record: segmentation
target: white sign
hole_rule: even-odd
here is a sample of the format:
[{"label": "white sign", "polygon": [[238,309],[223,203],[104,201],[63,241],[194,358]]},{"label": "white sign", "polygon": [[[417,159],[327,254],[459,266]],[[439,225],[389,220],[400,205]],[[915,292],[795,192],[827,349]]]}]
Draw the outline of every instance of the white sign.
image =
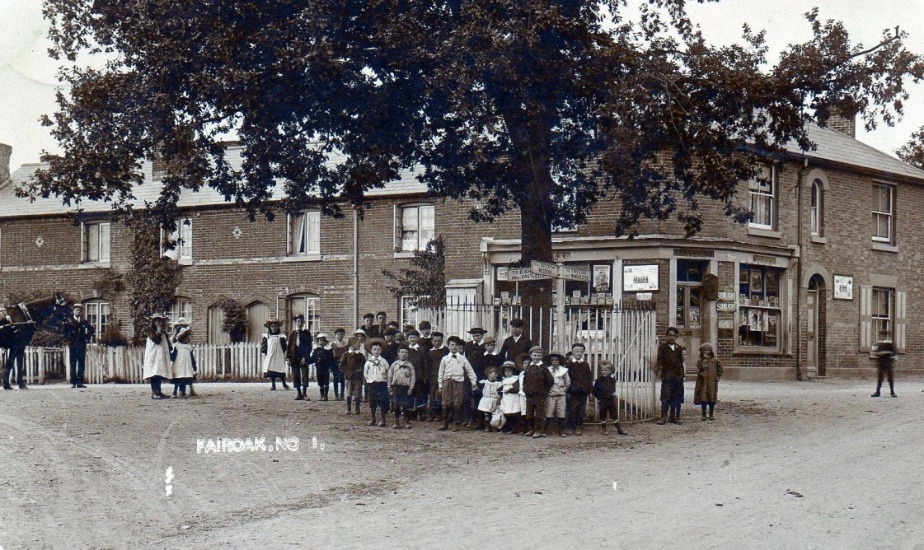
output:
[{"label": "white sign", "polygon": [[636,292],[657,291],[659,287],[658,280],[658,264],[653,264],[649,265],[623,265],[623,292]]},{"label": "white sign", "polygon": [[716,305],[717,311],[735,311],[737,307],[737,304],[733,302],[717,302]]},{"label": "white sign", "polygon": [[510,281],[539,280],[543,280],[551,278],[550,276],[538,274],[534,272],[529,268],[510,268],[507,273],[507,280]]},{"label": "white sign", "polygon": [[725,302],[734,302],[736,296],[734,292],[719,292],[718,295],[719,300]]},{"label": "white sign", "polygon": [[570,280],[589,282],[590,280],[590,270],[585,268],[566,266],[560,266],[559,273],[559,278]]},{"label": "white sign", "polygon": [[652,293],[648,292],[649,293],[637,293],[636,296],[637,301],[651,301],[653,296]]},{"label": "white sign", "polygon": [[843,300],[853,300],[853,276],[844,276],[834,275],[834,291],[833,298]]},{"label": "white sign", "polygon": [[532,273],[545,276],[544,278],[555,278],[559,276],[558,266],[556,264],[533,260],[529,269]]}]

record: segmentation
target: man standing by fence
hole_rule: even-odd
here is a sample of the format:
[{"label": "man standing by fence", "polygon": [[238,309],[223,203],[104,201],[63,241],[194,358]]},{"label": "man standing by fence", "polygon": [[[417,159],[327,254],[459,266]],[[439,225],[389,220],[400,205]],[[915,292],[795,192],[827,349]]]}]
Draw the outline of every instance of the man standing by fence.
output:
[{"label": "man standing by fence", "polygon": [[308,400],[307,395],[310,375],[309,364],[313,349],[311,333],[305,329],[305,318],[303,314],[299,314],[294,317],[295,329],[289,334],[287,356],[293,375],[293,380],[297,393],[296,400]]},{"label": "man standing by fence", "polygon": [[86,364],[86,354],[87,346],[93,339],[96,330],[83,316],[83,306],[76,303],[73,307],[73,316],[64,327],[64,336],[68,343],[69,361],[72,388],[85,388],[84,381],[84,376]]},{"label": "man standing by fence", "polygon": [[502,360],[515,360],[520,354],[528,354],[533,345],[529,338],[523,335],[524,320],[520,319],[514,319],[510,321],[511,335],[505,339],[499,354]]}]

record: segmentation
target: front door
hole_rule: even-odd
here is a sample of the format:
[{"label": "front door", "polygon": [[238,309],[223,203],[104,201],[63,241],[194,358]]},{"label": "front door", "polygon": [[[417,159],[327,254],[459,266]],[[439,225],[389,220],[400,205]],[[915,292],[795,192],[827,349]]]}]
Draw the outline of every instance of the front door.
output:
[{"label": "front door", "polygon": [[810,377],[818,375],[818,290],[810,288],[807,293],[806,303],[807,305],[807,331],[806,335],[807,343],[807,362],[806,364],[807,372]]},{"label": "front door", "polygon": [[703,328],[706,324],[704,317],[706,313],[704,306],[702,292],[702,278],[708,268],[708,261],[684,260],[677,260],[677,279],[675,325],[680,332],[680,338],[687,351],[687,369],[691,371],[695,370],[696,361],[699,356],[699,347],[703,340]]}]

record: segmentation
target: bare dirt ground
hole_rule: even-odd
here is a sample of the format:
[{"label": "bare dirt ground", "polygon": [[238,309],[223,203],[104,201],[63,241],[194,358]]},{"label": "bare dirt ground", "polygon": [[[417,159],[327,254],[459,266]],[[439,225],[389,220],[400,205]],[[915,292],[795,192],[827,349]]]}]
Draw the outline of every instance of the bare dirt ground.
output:
[{"label": "bare dirt ground", "polygon": [[[669,545],[690,548],[924,548],[924,378],[898,380],[899,399],[870,398],[873,380],[848,380],[772,383],[722,382],[716,422],[700,422],[698,410],[686,406],[683,426],[628,425],[629,437],[602,436],[594,425],[581,437],[533,439],[478,432],[438,432],[435,424],[417,423],[409,431],[366,427],[367,416],[346,416],[344,402],[318,402],[315,388],[310,402],[293,402],[294,394],[255,384],[198,384],[199,399],[152,401],[144,386],[107,385],[78,390],[56,385],[0,393],[0,548],[115,548],[422,547],[496,546],[510,548],[592,547],[659,548]],[[298,437],[298,450],[197,453],[197,439],[265,437],[267,448],[275,447],[275,437]],[[174,476],[167,496],[167,468]]]}]

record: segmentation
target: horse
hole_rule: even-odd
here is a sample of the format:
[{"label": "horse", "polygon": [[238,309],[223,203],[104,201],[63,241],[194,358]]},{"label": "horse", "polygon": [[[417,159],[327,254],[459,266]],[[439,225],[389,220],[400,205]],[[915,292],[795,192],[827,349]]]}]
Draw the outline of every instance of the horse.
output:
[{"label": "horse", "polygon": [[11,389],[10,379],[13,368],[16,367],[17,375],[17,383],[20,389],[27,389],[23,379],[25,349],[30,343],[35,333],[40,326],[57,331],[61,330],[62,323],[72,313],[66,300],[58,292],[50,297],[21,303],[5,308],[6,316],[0,318],[0,347],[9,350],[9,356],[3,374],[3,387],[7,390]]}]

